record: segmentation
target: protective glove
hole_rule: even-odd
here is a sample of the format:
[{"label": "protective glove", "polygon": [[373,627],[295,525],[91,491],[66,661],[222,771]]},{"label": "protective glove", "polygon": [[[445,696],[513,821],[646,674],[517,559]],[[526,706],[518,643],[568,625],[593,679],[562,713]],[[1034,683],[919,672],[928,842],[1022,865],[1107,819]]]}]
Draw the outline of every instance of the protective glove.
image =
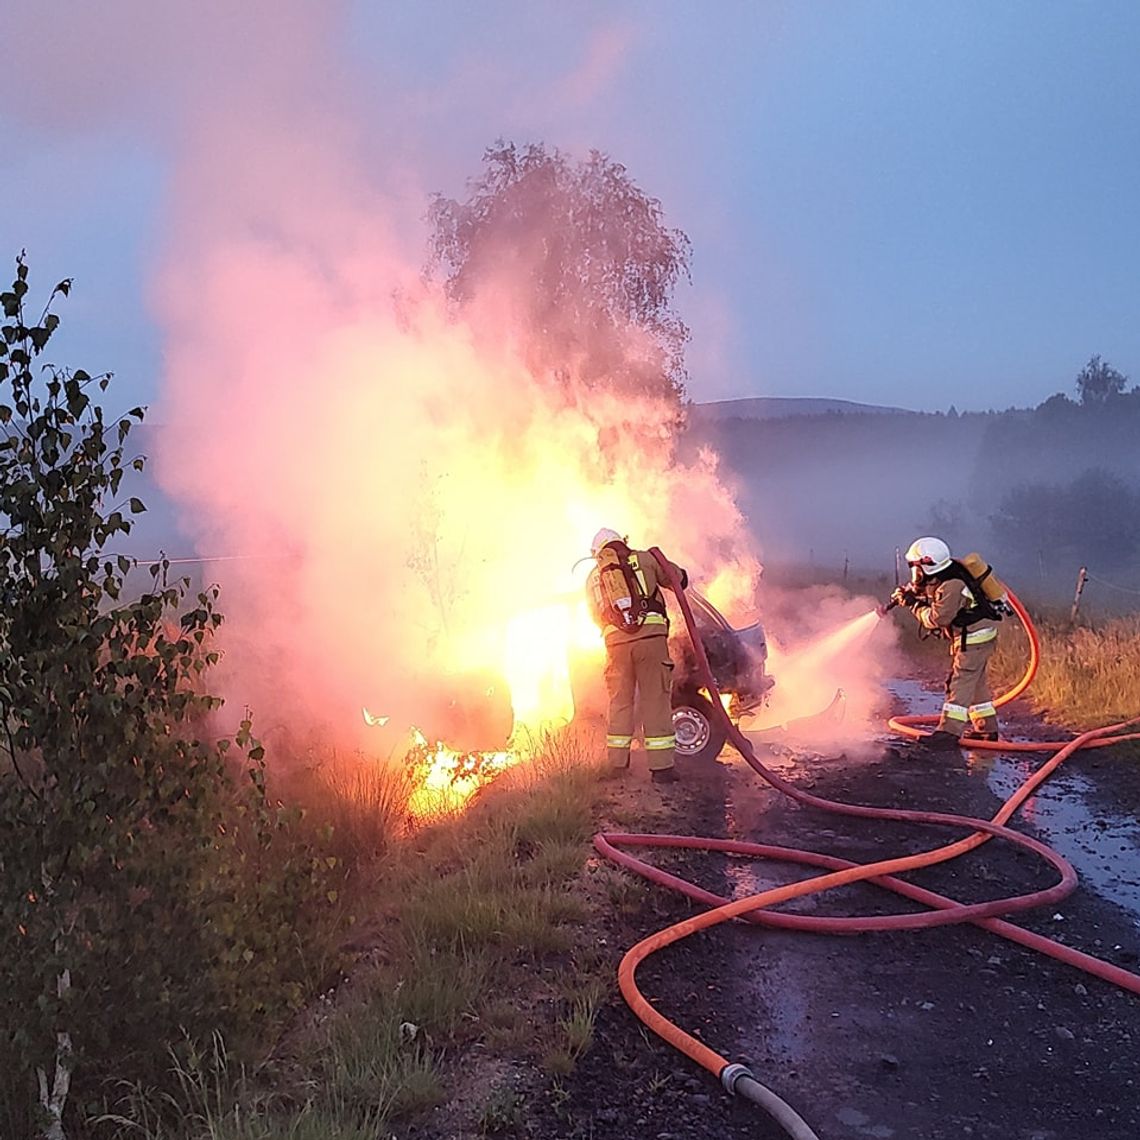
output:
[{"label": "protective glove", "polygon": [[910,607],[914,606],[917,601],[917,596],[913,591],[901,586],[895,588],[891,596],[891,602],[895,605]]}]

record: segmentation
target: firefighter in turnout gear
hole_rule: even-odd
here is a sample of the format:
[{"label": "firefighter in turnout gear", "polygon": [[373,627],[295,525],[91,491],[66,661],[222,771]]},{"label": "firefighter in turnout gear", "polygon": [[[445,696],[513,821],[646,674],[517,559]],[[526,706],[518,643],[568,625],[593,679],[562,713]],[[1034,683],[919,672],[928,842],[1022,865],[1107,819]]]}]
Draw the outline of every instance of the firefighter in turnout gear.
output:
[{"label": "firefighter in turnout gear", "polygon": [[[635,728],[635,699],[641,715],[648,765],[654,782],[674,782],[675,741],[671,702],[673,664],[668,649],[669,625],[661,587],[667,584],[655,556],[647,551],[631,550],[623,537],[609,528],[600,529],[590,545],[595,564],[588,577],[586,589],[593,618],[603,632],[606,651],[605,679],[609,700],[607,735],[608,774],[618,775],[629,767],[631,746]],[[683,587],[687,586],[687,572],[669,563]]]},{"label": "firefighter in turnout gear", "polygon": [[[896,590],[891,600],[909,607],[922,628],[936,632],[948,640],[951,660],[945,699],[936,730],[924,741],[927,747],[946,750],[956,747],[962,739],[998,740],[998,721],[986,669],[996,647],[999,621],[1005,612],[1001,602],[989,599],[993,584],[986,590],[963,562],[953,558],[945,541],[932,536],[917,539],[906,552],[906,560],[911,569],[911,583]],[[971,565],[981,561],[973,554],[964,561]],[[983,578],[990,573],[987,566]]]}]

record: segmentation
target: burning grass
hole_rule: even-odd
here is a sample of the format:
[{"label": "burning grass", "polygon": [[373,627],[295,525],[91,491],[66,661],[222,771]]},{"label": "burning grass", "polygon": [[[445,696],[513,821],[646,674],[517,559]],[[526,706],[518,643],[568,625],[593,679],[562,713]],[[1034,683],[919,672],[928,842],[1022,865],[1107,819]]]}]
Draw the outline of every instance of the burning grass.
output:
[{"label": "burning grass", "polygon": [[[551,747],[507,773],[476,798],[465,816],[443,820],[407,837],[383,875],[386,899],[367,966],[355,976],[329,1021],[324,1046],[314,1062],[321,1086],[333,1099],[363,1110],[365,1105],[389,1104],[388,1117],[431,1104],[435,1095],[429,1073],[443,1050],[489,1039],[514,1052],[535,1054],[553,1029],[559,1059],[580,1056],[596,995],[582,1009],[582,995],[549,995],[566,1013],[553,1027],[538,1025],[527,1015],[503,1019],[503,993],[526,994],[534,985],[542,962],[576,956],[585,913],[569,887],[586,859],[593,796],[589,769],[572,760],[575,744],[551,742]],[[369,1092],[361,1097],[362,1064]]]}]

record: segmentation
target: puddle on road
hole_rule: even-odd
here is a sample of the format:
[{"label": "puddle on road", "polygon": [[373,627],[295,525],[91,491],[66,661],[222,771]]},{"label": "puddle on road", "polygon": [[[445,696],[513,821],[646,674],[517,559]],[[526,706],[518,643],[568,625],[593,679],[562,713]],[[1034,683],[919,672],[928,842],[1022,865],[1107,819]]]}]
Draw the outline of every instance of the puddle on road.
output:
[{"label": "puddle on road", "polygon": [[[1062,767],[1025,803],[1014,818],[1014,826],[1020,818],[1035,829],[1042,839],[1072,863],[1082,883],[1104,898],[1128,910],[1140,926],[1140,828],[1135,819],[1090,806],[1097,790],[1091,779]],[[983,777],[992,793],[1004,802],[1044,761],[1046,754],[1004,754],[980,750],[963,752],[969,774]],[[889,682],[887,688],[908,713],[923,713],[937,710],[941,691],[915,680],[899,679]]]},{"label": "puddle on road", "polygon": [[[885,688],[892,697],[892,710],[900,709],[903,715],[937,715],[944,699],[942,686],[911,679],[893,679],[886,683]],[[899,736],[884,726],[884,731],[875,737],[881,743],[898,743]]]},{"label": "puddle on road", "polygon": [[[1128,910],[1140,927],[1140,828],[1135,819],[1090,806],[1096,790],[1091,780],[1079,773],[1065,771],[1063,767],[1024,804],[1013,821],[1015,825],[1019,817],[1032,826],[1046,842],[1072,863],[1082,883],[1103,897]],[[985,776],[988,788],[1005,801],[1043,761],[1041,756],[971,754],[971,772]]]}]

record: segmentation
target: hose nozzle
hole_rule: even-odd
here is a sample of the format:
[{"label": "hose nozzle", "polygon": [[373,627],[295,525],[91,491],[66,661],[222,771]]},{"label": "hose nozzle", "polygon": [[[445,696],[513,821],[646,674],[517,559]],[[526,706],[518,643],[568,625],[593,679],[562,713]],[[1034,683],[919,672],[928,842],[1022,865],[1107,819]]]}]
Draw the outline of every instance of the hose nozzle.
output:
[{"label": "hose nozzle", "polygon": [[900,605],[913,605],[916,599],[916,594],[912,586],[908,585],[897,586],[887,601],[876,607],[876,613],[881,617],[885,616],[888,612]]}]

